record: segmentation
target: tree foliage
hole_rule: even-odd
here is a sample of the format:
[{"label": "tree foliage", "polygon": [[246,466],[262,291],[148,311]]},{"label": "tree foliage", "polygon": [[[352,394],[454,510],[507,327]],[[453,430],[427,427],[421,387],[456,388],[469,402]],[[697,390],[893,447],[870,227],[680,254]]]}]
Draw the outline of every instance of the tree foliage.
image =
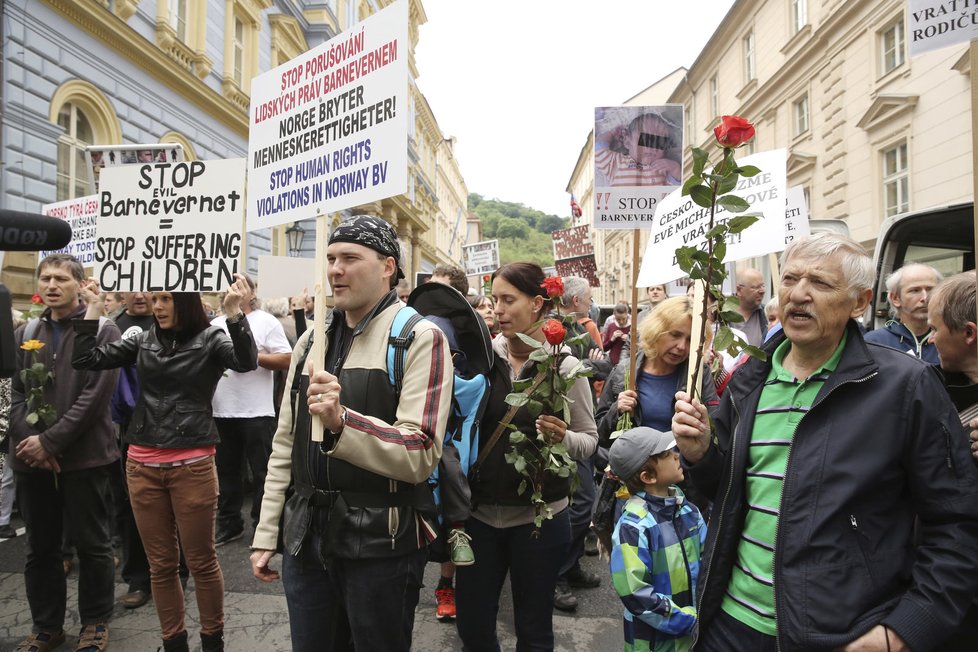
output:
[{"label": "tree foliage", "polygon": [[498,239],[500,247],[500,259],[502,264],[520,261],[534,262],[545,268],[554,265],[551,233],[556,230],[569,227],[569,220],[528,207],[521,203],[503,201],[498,199],[487,199],[476,193],[470,193],[468,200],[468,209],[477,215],[482,223],[483,236],[487,239]]}]

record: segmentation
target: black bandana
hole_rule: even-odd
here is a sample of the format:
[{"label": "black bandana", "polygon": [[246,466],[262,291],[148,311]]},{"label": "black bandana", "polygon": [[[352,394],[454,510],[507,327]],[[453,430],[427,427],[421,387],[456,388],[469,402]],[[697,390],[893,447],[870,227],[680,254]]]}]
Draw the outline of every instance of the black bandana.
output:
[{"label": "black bandana", "polygon": [[400,267],[400,250],[395,230],[389,223],[377,217],[369,215],[359,215],[348,221],[343,223],[334,229],[329,239],[329,244],[336,242],[349,242],[369,248],[387,257],[393,257],[397,265],[397,281],[405,277]]}]

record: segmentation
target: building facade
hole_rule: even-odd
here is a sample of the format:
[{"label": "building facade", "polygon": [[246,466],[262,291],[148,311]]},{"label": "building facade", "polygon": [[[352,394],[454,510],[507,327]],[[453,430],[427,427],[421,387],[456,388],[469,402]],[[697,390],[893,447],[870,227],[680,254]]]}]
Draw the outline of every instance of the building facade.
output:
[{"label": "building facade", "polygon": [[[712,130],[722,114],[739,114],[756,124],[757,135],[748,152],[785,148],[788,152],[787,185],[804,187],[811,219],[844,220],[852,237],[872,251],[881,223],[888,215],[973,200],[971,125],[970,68],[967,44],[954,46],[910,58],[907,49],[905,3],[901,0],[737,0],[685,76],[673,87],[668,101],[685,105],[688,144],[713,150]],[[599,267],[606,275],[623,266],[614,249],[606,247],[607,258]],[[767,270],[767,260],[743,262]],[[687,169],[691,159],[687,148]]]},{"label": "building facade", "polygon": [[[4,208],[35,213],[45,204],[88,194],[89,173],[83,161],[87,145],[180,143],[188,159],[238,158],[247,156],[251,78],[321,44],[391,3],[387,0],[1,0],[4,33],[0,147],[4,163],[0,176]],[[418,270],[441,261],[461,261],[450,250],[452,218],[439,214],[437,160],[445,140],[425,99],[412,80],[419,75],[413,56],[421,25],[427,20],[420,0],[409,0],[409,65],[411,84],[408,193],[343,213],[373,211],[394,223],[405,247],[406,269]],[[4,258],[2,280],[20,301],[33,292],[37,254],[9,252]],[[254,273],[258,254],[286,255],[285,225],[247,234],[243,262]],[[465,184],[447,148],[445,193],[457,193]],[[312,256],[315,238],[305,237],[299,255]],[[310,236],[315,230],[314,219],[300,224]],[[455,196],[445,202],[454,211]]]}]

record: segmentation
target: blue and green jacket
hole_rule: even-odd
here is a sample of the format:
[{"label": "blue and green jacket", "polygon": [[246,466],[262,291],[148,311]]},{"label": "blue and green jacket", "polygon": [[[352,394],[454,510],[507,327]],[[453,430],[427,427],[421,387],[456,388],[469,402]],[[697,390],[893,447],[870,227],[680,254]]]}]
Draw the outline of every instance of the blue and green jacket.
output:
[{"label": "blue and green jacket", "polygon": [[706,525],[697,507],[686,500],[681,490],[673,486],[674,495],[667,497],[652,496],[642,491],[628,500],[614,530],[610,566],[613,584],[624,605],[624,648],[626,652],[677,652],[690,650],[691,635],[697,623],[696,599],[701,553],[706,540]]}]

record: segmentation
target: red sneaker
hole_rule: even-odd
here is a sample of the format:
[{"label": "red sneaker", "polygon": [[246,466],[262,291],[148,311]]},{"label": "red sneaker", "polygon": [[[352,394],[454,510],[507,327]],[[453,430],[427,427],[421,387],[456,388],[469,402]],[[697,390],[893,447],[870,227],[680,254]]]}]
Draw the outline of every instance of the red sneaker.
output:
[{"label": "red sneaker", "polygon": [[453,620],[456,616],[455,592],[453,587],[435,589],[437,604],[436,616],[439,621],[446,622]]}]

